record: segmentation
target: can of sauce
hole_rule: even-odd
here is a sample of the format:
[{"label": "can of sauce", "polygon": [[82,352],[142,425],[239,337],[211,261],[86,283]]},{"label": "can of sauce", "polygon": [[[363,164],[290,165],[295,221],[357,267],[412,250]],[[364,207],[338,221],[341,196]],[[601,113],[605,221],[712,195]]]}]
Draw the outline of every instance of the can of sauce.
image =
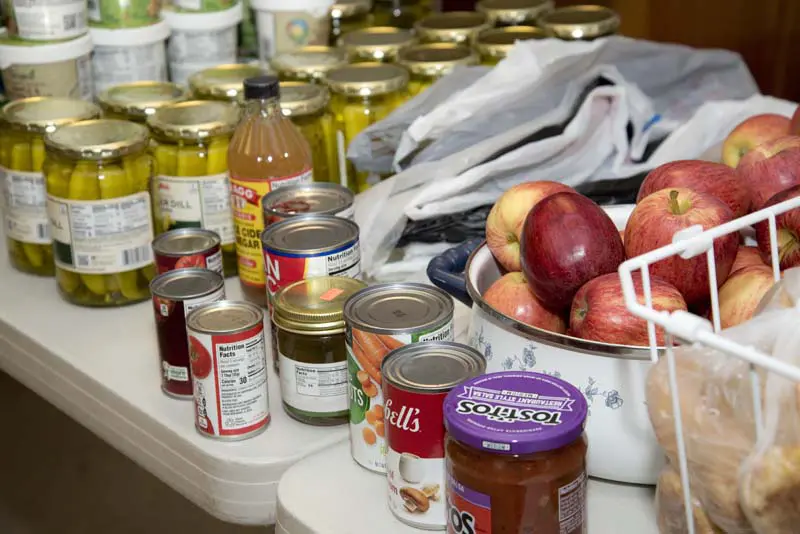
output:
[{"label": "can of sauce", "polygon": [[306,214],[331,215],[350,220],[354,220],[354,193],[349,189],[339,184],[331,183],[314,182],[307,184],[299,184],[278,189],[265,195],[262,202],[265,227],[291,217]]},{"label": "can of sauce", "polygon": [[199,228],[181,228],[162,233],[153,240],[152,244],[157,272],[160,274],[177,269],[190,268],[204,268],[223,275],[223,267],[220,236],[212,231]]},{"label": "can of sauce", "polygon": [[224,279],[219,273],[199,268],[189,268],[170,271],[155,277],[150,284],[150,288],[154,309],[161,367],[161,387],[166,394],[173,397],[189,399],[192,395],[193,389],[190,377],[190,363],[189,348],[186,332],[186,317],[194,309],[204,304],[225,299]]},{"label": "can of sauce", "polygon": [[450,342],[424,342],[402,347],[390,353],[383,361],[381,369],[385,407],[382,412],[383,418],[375,424],[384,424],[387,447],[387,475],[389,508],[399,520],[413,527],[428,530],[445,530],[447,523],[445,500],[443,496],[445,484],[443,402],[448,392],[455,386],[485,372],[486,362],[482,354],[469,346]]},{"label": "can of sauce", "polygon": [[385,426],[375,424],[384,411],[381,365],[388,353],[405,345],[427,341],[453,341],[454,334],[453,321],[454,308],[452,298],[442,290],[429,285],[412,283],[389,283],[375,285],[358,292],[347,301],[344,310],[350,386],[350,433],[351,453],[356,462],[367,469],[382,473],[386,472],[386,457]]},{"label": "can of sauce", "polygon": [[196,308],[187,318],[187,328],[194,393],[195,411],[195,426],[202,435],[225,440],[240,440],[252,437],[264,431],[270,420],[268,400],[267,375],[263,315],[260,306],[245,302],[221,301]]},{"label": "can of sauce", "polygon": [[586,510],[586,464],[587,442],[584,431],[588,407],[582,392],[567,382],[549,375],[520,371],[507,371],[474,378],[453,388],[444,401],[445,426],[447,524],[448,534],[491,532],[535,532],[539,534],[585,534],[588,530]]}]

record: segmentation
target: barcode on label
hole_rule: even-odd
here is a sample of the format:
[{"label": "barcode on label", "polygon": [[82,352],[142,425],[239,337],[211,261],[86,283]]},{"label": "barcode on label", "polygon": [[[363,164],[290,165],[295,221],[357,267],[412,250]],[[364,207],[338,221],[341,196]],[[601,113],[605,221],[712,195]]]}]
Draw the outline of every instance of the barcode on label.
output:
[{"label": "barcode on label", "polygon": [[124,265],[136,264],[149,261],[151,252],[150,246],[144,246],[122,251],[122,261]]},{"label": "barcode on label", "polygon": [[36,226],[36,230],[37,236],[41,239],[48,239],[49,237],[48,225],[44,224],[37,224]]},{"label": "barcode on label", "polygon": [[78,14],[70,14],[63,17],[63,21],[64,31],[68,31],[76,29],[78,25]]}]

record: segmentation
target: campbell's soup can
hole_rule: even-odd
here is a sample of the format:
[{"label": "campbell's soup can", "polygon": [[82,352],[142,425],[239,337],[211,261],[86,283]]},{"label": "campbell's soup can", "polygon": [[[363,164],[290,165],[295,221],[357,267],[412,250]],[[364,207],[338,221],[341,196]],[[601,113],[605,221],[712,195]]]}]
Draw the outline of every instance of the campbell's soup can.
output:
[{"label": "campbell's soup can", "polygon": [[265,227],[275,223],[295,216],[307,214],[330,215],[353,220],[355,215],[354,202],[355,197],[353,192],[348,188],[336,183],[312,182],[313,183],[297,184],[274,190],[263,197],[262,206]]},{"label": "campbell's soup can", "polygon": [[221,301],[197,307],[187,318],[187,331],[190,355],[190,365],[194,387],[195,425],[198,431],[205,436],[229,440],[239,440],[251,437],[265,430],[270,420],[267,383],[267,368],[262,308],[247,302]]},{"label": "campbell's soup can", "polygon": [[153,240],[152,244],[157,272],[160,274],[177,269],[188,268],[203,268],[217,272],[224,277],[220,235],[212,231],[199,228],[179,228],[162,233]]},{"label": "campbell's soup can", "polygon": [[445,482],[443,401],[452,388],[469,379],[485,373],[486,363],[482,354],[471,347],[451,342],[423,342],[404,346],[393,351],[383,360],[381,367],[384,400],[383,417],[387,449],[386,464],[389,508],[398,519],[412,527],[430,530],[444,530],[447,525],[447,509],[444,494]]},{"label": "campbell's soup can", "polygon": [[367,469],[382,473],[386,472],[386,455],[383,383],[381,368],[384,358],[392,351],[410,344],[428,341],[453,341],[454,335],[453,317],[454,309],[452,298],[445,292],[433,286],[414,283],[389,283],[370,286],[351,296],[345,304],[344,313],[346,327],[345,336],[350,387],[349,407],[350,411],[350,434],[351,454],[356,462]]}]

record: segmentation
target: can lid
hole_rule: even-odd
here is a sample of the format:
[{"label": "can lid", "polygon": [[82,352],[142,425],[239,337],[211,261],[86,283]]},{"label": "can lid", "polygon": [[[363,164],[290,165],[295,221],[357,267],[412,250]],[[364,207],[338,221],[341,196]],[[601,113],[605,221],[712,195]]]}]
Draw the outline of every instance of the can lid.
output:
[{"label": "can lid", "polygon": [[397,91],[407,86],[409,78],[408,71],[402,67],[390,64],[372,63],[361,63],[338,68],[329,72],[327,80],[331,91],[342,94],[354,96],[360,96],[381,95]]},{"label": "can lid", "polygon": [[125,115],[135,120],[143,121],[159,107],[187,100],[188,92],[178,84],[166,82],[142,81],[116,85],[100,93],[97,98],[99,104],[105,111]]},{"label": "can lid", "polygon": [[452,43],[436,43],[417,45],[403,50],[400,54],[399,63],[408,69],[412,74],[424,76],[439,77],[449,74],[458,66],[463,65],[467,66],[478,64],[478,58],[469,47]]},{"label": "can lid", "polygon": [[342,46],[351,54],[361,57],[370,57],[377,61],[387,56],[394,56],[403,48],[415,43],[415,38],[410,30],[392,27],[371,27],[349,32],[342,36]]},{"label": "can lid", "polygon": [[559,8],[543,15],[538,19],[537,25],[541,27],[549,34],[562,39],[571,40],[594,38],[613,33],[619,28],[620,19],[616,12],[606,7],[595,5],[579,5]]},{"label": "can lid", "polygon": [[152,115],[147,118],[147,123],[155,134],[170,139],[197,140],[213,136],[230,134],[235,130],[239,119],[239,108],[226,102],[216,101],[195,100],[170,105],[159,108]]},{"label": "can lid", "polygon": [[2,108],[2,120],[12,127],[38,133],[43,133],[54,130],[58,127],[83,120],[97,119],[103,111],[96,105],[86,101],[74,99],[57,97],[31,97],[14,101],[7,104]]},{"label": "can lid", "polygon": [[170,256],[175,257],[202,253],[216,246],[220,245],[221,239],[218,234],[210,230],[199,228],[179,228],[162,233],[155,238],[152,243],[152,248],[157,255]]},{"label": "can lid", "polygon": [[351,325],[361,330],[381,334],[393,334],[405,331],[418,331],[433,330],[452,319],[454,307],[452,299],[447,293],[433,286],[415,283],[388,283],[374,285],[354,295],[345,305],[345,317]]},{"label": "can lid", "polygon": [[230,301],[219,301],[200,306],[192,311],[186,319],[187,327],[195,331],[210,334],[231,334],[246,330],[262,323],[264,314],[259,306],[248,302]]},{"label": "can lid", "polygon": [[328,100],[328,92],[326,87],[319,85],[301,82],[280,82],[280,104],[283,115],[288,117],[297,116],[303,116],[317,113],[324,109]]},{"label": "can lid", "polygon": [[144,150],[149,140],[148,129],[143,125],[123,120],[100,119],[83,121],[66,125],[45,135],[45,146],[72,159],[82,159],[95,160],[121,157]]},{"label": "can lid", "polygon": [[448,391],[457,385],[471,378],[485,373],[486,363],[484,356],[472,347],[452,342],[436,342],[432,341],[406,345],[393,351],[383,359],[381,366],[381,376],[396,387],[409,390],[432,393]]},{"label": "can lid", "polygon": [[201,297],[219,290],[224,286],[224,279],[219,273],[201,268],[187,268],[165,272],[155,277],[150,284],[150,291],[154,296],[177,301]]},{"label": "can lid", "polygon": [[453,11],[432,14],[417,22],[415,26],[418,35],[425,40],[440,42],[468,42],[480,31],[489,27],[487,16],[483,13],[468,11]]},{"label": "can lid", "polygon": [[499,454],[510,455],[529,454],[557,449],[572,443],[582,435],[588,410],[586,399],[576,387],[563,380],[549,375],[523,371],[508,371],[480,376],[469,380],[453,388],[444,400],[445,427],[451,437],[473,448]]},{"label": "can lid", "polygon": [[483,31],[478,35],[475,46],[480,55],[486,57],[505,58],[517,41],[522,41],[532,39],[542,39],[547,38],[547,34],[542,29],[532,26],[508,26],[510,27],[492,28]]},{"label": "can lid", "polygon": [[370,0],[336,0],[331,7],[330,12],[332,18],[336,19],[353,17],[366,14],[371,10]]},{"label": "can lid", "polygon": [[324,276],[300,280],[281,289],[275,296],[273,303],[273,320],[278,327],[291,332],[321,335],[343,332],[345,327],[343,316],[343,306],[348,297],[367,286],[364,282],[351,278],[335,276]]},{"label": "can lid", "polygon": [[335,215],[351,206],[354,201],[354,193],[348,188],[336,183],[326,182],[313,182],[306,184],[297,184],[276,189],[264,196],[262,202],[265,218],[270,215],[285,218],[303,214],[315,214]]},{"label": "can lid", "polygon": [[188,82],[189,86],[194,95],[200,98],[208,98],[236,102],[243,92],[244,80],[248,78],[267,74],[266,70],[257,65],[245,64],[226,64],[205,69],[190,75]]},{"label": "can lid", "polygon": [[301,215],[290,218],[269,226],[262,234],[261,238],[263,247],[269,250],[291,254],[298,253],[305,255],[310,255],[332,251],[359,239],[359,226],[352,221],[334,216],[313,214],[311,215]]},{"label": "can lid", "polygon": [[336,48],[324,46],[307,46],[290,52],[280,54],[273,58],[271,62],[272,66],[278,73],[302,79],[315,80],[324,79],[329,71],[348,64],[343,50]]},{"label": "can lid", "polygon": [[481,0],[476,7],[477,11],[482,12],[486,14],[491,24],[495,24],[499,23],[513,25],[534,22],[538,17],[554,8],[554,4],[553,0]]}]

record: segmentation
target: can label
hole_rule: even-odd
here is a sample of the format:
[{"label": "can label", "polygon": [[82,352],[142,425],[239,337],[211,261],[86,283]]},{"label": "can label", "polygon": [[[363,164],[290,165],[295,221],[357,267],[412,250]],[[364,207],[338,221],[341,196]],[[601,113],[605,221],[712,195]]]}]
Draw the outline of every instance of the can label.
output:
[{"label": "can label", "polygon": [[382,360],[390,351],[407,344],[428,341],[454,341],[453,321],[451,316],[446,324],[433,330],[392,335],[374,334],[349,326],[346,331],[346,342],[350,383],[350,431],[351,453],[356,462],[368,469],[378,472],[385,472],[387,451],[385,436],[384,402],[380,369]]},{"label": "can label", "polygon": [[491,501],[490,496],[473,490],[458,482],[448,471],[446,484],[447,534],[492,534],[491,511]]},{"label": "can label", "polygon": [[21,242],[46,245],[51,243],[47,210],[45,181],[42,172],[24,172],[2,168],[0,173],[3,177],[4,208],[6,236]]},{"label": "can label", "polygon": [[194,387],[194,396],[196,415],[196,426],[202,434],[217,437],[242,438],[265,427],[270,419],[268,401],[266,359],[263,323],[258,324],[244,331],[233,334],[221,334],[211,335],[189,330],[189,354]]},{"label": "can label", "polygon": [[307,169],[299,173],[291,176],[277,177],[265,180],[244,178],[231,176],[231,200],[233,212],[237,255],[240,281],[246,285],[266,291],[266,280],[264,262],[264,258],[260,236],[264,229],[264,223],[261,203],[264,195],[277,188],[302,183],[310,183],[313,179],[312,169]]},{"label": "can label", "polygon": [[230,183],[227,172],[211,176],[189,177],[177,177],[161,175],[156,177],[157,202],[163,231],[179,228],[203,228],[213,231],[219,235],[223,245],[234,243],[234,228],[230,205]]},{"label": "can label", "polygon": [[347,389],[348,385],[346,361],[333,363],[315,364],[296,361],[279,353],[281,392],[282,399],[288,406],[311,415],[333,415],[342,414],[347,411]]},{"label": "can label", "polygon": [[264,260],[267,270],[266,275],[269,294],[272,297],[282,288],[294,282],[308,278],[319,276],[338,276],[356,278],[361,274],[360,261],[360,246],[358,240],[331,251],[316,255],[287,254],[268,249],[264,250]]},{"label": "can label", "polygon": [[211,250],[196,254],[190,254],[178,257],[174,256],[155,255],[155,260],[158,274],[178,269],[189,268],[203,268],[214,271],[224,276],[223,269],[222,253],[220,247],[216,245]]},{"label": "can label", "polygon": [[446,393],[416,393],[397,388],[389,382],[383,382],[383,392],[385,400],[384,415],[384,425],[387,447],[387,475],[389,508],[398,519],[417,528],[444,530],[447,523],[445,500],[442,496],[444,489],[444,425],[443,404]]}]

